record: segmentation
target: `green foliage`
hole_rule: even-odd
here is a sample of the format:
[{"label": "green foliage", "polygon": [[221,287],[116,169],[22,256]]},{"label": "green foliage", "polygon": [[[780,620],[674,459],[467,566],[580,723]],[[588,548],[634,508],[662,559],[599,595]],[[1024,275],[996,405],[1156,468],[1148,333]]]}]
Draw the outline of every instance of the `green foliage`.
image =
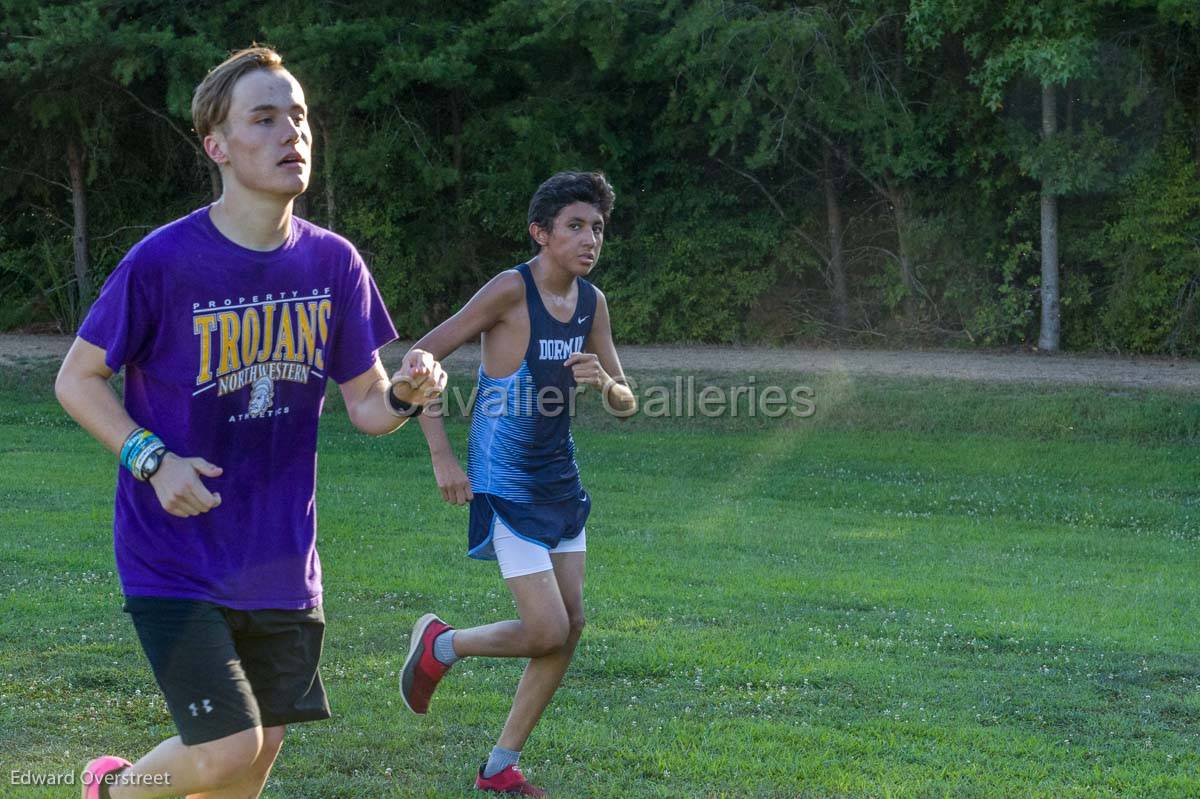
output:
[{"label": "green foliage", "polygon": [[[461,305],[490,276],[527,256],[525,208],[537,183],[559,168],[602,168],[619,193],[608,245],[594,279],[614,300],[613,326],[626,341],[740,341],[758,337],[900,335],[909,340],[1016,344],[1028,341],[1036,306],[1036,219],[1027,212],[1041,187],[1072,200],[1062,203],[1063,305],[1072,346],[1191,352],[1185,246],[1140,248],[1132,176],[1164,168],[1157,145],[1168,122],[1182,142],[1200,132],[1200,41],[1193,4],[1164,0],[1046,3],[1023,0],[828,0],[820,3],[482,0],[448,4],[421,0],[393,13],[365,0],[337,3],[228,0],[207,4],[0,1],[0,105],[10,110],[9,136],[0,141],[1,324],[72,328],[90,295],[139,235],[211,199],[210,172],[190,130],[189,97],[199,79],[230,50],[256,40],[275,45],[306,88],[316,138],[314,176],[304,204],[308,218],[348,236],[367,257],[403,336],[418,336]],[[70,269],[72,215],[65,152],[72,141],[84,151],[91,272],[78,286]],[[835,330],[825,183],[830,176],[841,217],[851,331]],[[1059,134],[1043,141],[1036,99],[1043,84],[1055,86],[1060,100]],[[1177,319],[1151,334],[1130,321],[1178,300]]]},{"label": "green foliage", "polygon": [[703,226],[685,222],[612,245],[610,267],[602,281],[612,307],[621,309],[614,317],[614,336],[631,342],[688,341],[734,342],[744,339],[744,320],[749,309],[774,281],[772,248],[779,234],[769,226],[756,226],[756,220],[736,217]]},{"label": "green foliage", "polygon": [[1200,185],[1195,158],[1184,143],[1175,138],[1164,143],[1149,167],[1126,182],[1118,217],[1105,228],[1104,253],[1113,265],[1112,278],[1102,310],[1099,345],[1136,352],[1165,352],[1200,355]]},{"label": "green foliage", "polygon": [[1036,246],[1037,202],[1025,197],[1017,206],[1009,209],[989,208],[985,204],[972,215],[945,213],[938,217],[928,216],[925,235],[932,240],[926,246],[933,253],[921,278],[932,294],[943,325],[962,328],[962,343],[987,346],[1024,345],[1036,339],[1039,262]]},{"label": "green foliage", "polygon": [[[75,294],[69,290],[73,277],[70,273],[70,239],[61,235],[56,238],[45,237],[28,246],[19,246],[0,236],[0,279],[4,295],[23,298],[21,302],[0,306],[0,329],[33,325],[46,319],[67,320],[79,318],[79,309],[76,304]],[[59,328],[55,332],[70,332]]]},{"label": "green foliage", "polygon": [[[1088,124],[1080,133],[1061,135],[1043,141],[1028,141],[1024,147],[1017,148],[1017,164],[1022,173],[1045,182],[1048,190],[1057,195],[1064,195],[1101,190],[1108,184],[1113,173],[1108,164],[1117,153],[1117,144],[1101,132],[1095,124]],[[1015,134],[1012,138],[1020,138],[1021,134]]]}]

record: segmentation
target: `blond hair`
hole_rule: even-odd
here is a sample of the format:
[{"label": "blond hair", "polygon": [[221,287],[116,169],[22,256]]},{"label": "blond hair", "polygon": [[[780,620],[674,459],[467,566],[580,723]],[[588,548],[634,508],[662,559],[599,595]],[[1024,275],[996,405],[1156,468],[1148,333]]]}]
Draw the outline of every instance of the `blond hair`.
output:
[{"label": "blond hair", "polygon": [[250,72],[262,69],[283,70],[282,59],[275,50],[264,46],[252,46],[234,53],[207,74],[196,88],[192,98],[191,109],[194,130],[202,140],[227,118],[234,86],[241,77]]}]

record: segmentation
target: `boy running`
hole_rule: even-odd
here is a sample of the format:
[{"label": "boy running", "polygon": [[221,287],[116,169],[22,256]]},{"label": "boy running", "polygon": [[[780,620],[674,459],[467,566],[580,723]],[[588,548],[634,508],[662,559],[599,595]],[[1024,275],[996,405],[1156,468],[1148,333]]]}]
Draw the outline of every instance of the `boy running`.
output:
[{"label": "boy running", "polygon": [[[209,73],[195,91],[192,108],[195,130],[223,177],[221,199],[153,232],[132,249],[110,277],[60,369],[55,392],[68,413],[121,459],[114,523],[116,561],[128,612],[179,733],[134,763],[111,755],[92,760],[83,773],[83,799],[178,796],[243,799],[259,796],[284,739],[285,724],[329,718],[330,712],[318,669],[324,629],[320,562],[315,547],[316,435],[328,377],[338,383],[354,427],[373,436],[392,432],[442,391],[446,376],[428,353],[413,349],[390,382],[376,352],[396,334],[366,265],[348,241],[291,215],[293,200],[308,187],[312,141],[303,91],[273,50],[257,47],[237,52]],[[124,406],[107,381],[125,367]]]},{"label": "boy running", "polygon": [[499,740],[477,774],[475,785],[481,790],[544,797],[545,792],[527,782],[517,766],[521,750],[565,674],[584,625],[583,588],[589,498],[581,485],[569,426],[575,388],[587,385],[598,388],[608,411],[623,418],[636,412],[636,399],[625,381],[612,337],[606,297],[585,279],[598,261],[615,196],[602,173],[563,172],[540,185],[529,206],[528,223],[534,258],[493,278],[460,311],[418,341],[416,347],[441,360],[465,343],[482,337],[482,361],[469,440],[469,480],[452,452],[439,414],[428,414],[419,419],[430,448],[436,480],[446,502],[470,505],[468,556],[495,560],[515,600],[520,619],[454,630],[431,613],[421,618],[415,626],[401,680],[402,695],[409,709],[424,715],[436,685],[453,664],[465,656],[530,657]]}]

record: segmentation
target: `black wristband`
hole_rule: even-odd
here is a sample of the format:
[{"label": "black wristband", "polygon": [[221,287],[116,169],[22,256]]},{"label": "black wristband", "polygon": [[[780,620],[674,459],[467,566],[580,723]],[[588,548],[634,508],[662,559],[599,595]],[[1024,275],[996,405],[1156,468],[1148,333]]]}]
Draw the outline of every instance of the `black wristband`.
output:
[{"label": "black wristband", "polygon": [[139,458],[136,464],[137,471],[134,474],[135,478],[142,482],[147,482],[155,475],[162,465],[168,452],[165,446],[160,445]]},{"label": "black wristband", "polygon": [[390,384],[387,393],[387,399],[390,410],[395,415],[400,417],[409,418],[420,416],[423,412],[425,406],[409,403],[401,400],[394,394],[393,387],[396,384]]}]

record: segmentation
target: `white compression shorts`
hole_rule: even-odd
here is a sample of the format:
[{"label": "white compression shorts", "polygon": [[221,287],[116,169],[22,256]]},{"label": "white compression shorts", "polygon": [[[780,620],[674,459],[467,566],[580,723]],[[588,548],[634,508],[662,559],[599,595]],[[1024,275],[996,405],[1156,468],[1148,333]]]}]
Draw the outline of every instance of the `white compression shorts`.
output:
[{"label": "white compression shorts", "polygon": [[586,551],[586,529],[580,531],[579,535],[572,539],[563,540],[555,548],[548,550],[543,546],[518,536],[497,516],[494,521],[493,546],[502,577],[507,579],[553,569],[550,554]]}]

